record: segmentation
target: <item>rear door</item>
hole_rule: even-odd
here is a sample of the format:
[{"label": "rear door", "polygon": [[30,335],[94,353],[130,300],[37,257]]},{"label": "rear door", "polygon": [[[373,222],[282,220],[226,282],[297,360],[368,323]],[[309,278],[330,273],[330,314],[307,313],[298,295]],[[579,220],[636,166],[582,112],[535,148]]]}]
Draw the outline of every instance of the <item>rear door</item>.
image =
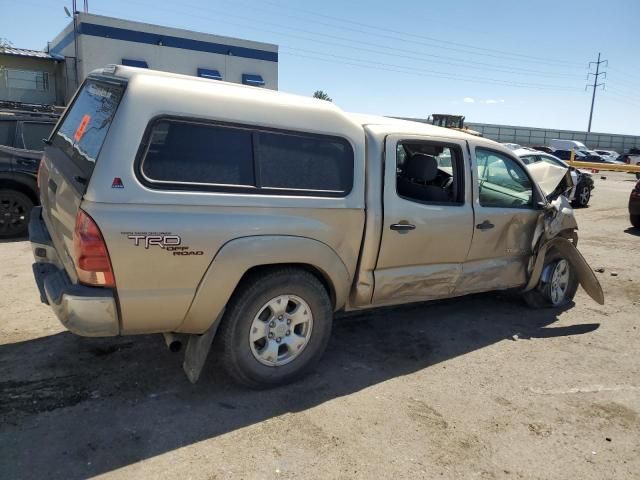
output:
[{"label": "rear door", "polygon": [[40,177],[40,193],[44,219],[61,260],[70,276],[75,279],[75,270],[72,259],[73,237],[76,215],[108,131],[124,90],[124,84],[116,81],[89,78],[83,85],[50,138],[43,155],[44,164]]},{"label": "rear door", "polygon": [[[375,283],[373,303],[378,305],[411,302],[445,297],[451,294],[460,275],[463,263],[470,246],[473,226],[473,214],[470,198],[470,180],[466,143],[462,141],[447,138],[393,135],[386,138],[383,192],[383,221],[381,241],[377,263],[374,272]],[[437,159],[438,172],[435,179],[425,181],[421,176],[408,170],[421,166],[413,164],[409,169],[407,161],[411,155],[416,155],[428,162],[430,156]],[[444,198],[438,189],[446,193]]]},{"label": "rear door", "polygon": [[513,157],[505,153],[471,145],[474,199],[473,203],[474,213],[473,238],[468,256],[464,264],[461,282],[457,285],[456,293],[461,294],[515,287],[526,283],[526,267],[531,254],[531,243],[535,227],[540,211],[537,207],[538,193],[530,176],[525,167]]}]

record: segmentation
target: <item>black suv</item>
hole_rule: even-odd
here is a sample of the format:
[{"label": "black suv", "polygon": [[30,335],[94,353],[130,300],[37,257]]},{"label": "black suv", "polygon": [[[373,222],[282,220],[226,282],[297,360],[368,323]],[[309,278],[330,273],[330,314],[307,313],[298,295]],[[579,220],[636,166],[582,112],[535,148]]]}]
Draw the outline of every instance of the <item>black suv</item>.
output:
[{"label": "black suv", "polygon": [[0,102],[0,239],[24,236],[27,232],[31,208],[38,203],[37,173],[44,144],[42,140],[48,138],[61,113],[55,107],[11,104]]}]

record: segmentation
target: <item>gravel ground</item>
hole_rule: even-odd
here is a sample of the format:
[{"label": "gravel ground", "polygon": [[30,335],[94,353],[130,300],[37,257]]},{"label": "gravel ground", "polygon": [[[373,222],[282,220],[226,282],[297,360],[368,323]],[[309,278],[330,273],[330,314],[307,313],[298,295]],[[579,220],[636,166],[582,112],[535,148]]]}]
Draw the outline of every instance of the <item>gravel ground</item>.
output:
[{"label": "gravel ground", "polygon": [[488,294],[351,315],[337,319],[331,344],[316,374],[292,386],[262,392],[246,391],[227,382],[211,360],[199,384],[192,386],[181,371],[181,355],[168,352],[160,335],[104,339],[79,338],[65,331],[38,296],[30,268],[32,259],[28,241],[4,242],[0,246],[0,478],[187,478],[198,479],[255,478],[523,478],[570,479],[637,478],[640,467],[640,315],[640,232],[629,229],[627,200],[634,181],[631,175],[608,173],[606,181],[597,176],[591,207],[577,211],[581,238],[578,246],[593,268],[605,268],[598,275],[606,294],[606,305],[598,306],[580,289],[573,306],[565,311],[531,311],[507,294]]}]

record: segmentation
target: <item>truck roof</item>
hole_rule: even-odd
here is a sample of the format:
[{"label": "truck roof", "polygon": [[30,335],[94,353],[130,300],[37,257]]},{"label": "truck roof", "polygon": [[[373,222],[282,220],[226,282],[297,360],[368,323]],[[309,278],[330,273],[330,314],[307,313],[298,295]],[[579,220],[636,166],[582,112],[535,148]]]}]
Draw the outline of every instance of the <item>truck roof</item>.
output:
[{"label": "truck roof", "polygon": [[176,112],[206,118],[221,118],[227,121],[245,123],[248,118],[260,125],[329,134],[361,139],[364,126],[376,126],[376,131],[388,134],[401,133],[433,136],[486,143],[507,151],[494,141],[477,137],[463,132],[423,123],[381,116],[346,112],[331,102],[288,93],[234,83],[148,69],[117,65],[110,65],[104,68],[93,71],[91,75],[122,77],[128,80],[128,90],[136,91],[145,110]]}]

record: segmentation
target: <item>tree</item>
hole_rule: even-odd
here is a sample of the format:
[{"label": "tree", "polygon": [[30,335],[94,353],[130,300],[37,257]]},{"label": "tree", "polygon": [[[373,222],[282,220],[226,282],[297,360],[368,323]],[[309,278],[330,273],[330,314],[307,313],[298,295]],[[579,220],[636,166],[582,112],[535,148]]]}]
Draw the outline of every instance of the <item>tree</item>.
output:
[{"label": "tree", "polygon": [[1,49],[12,47],[13,45],[11,41],[3,37],[0,37],[0,50],[3,50]]},{"label": "tree", "polygon": [[332,102],[332,98],[329,97],[327,93],[321,90],[316,90],[313,94],[313,98],[324,100],[331,102]]}]

